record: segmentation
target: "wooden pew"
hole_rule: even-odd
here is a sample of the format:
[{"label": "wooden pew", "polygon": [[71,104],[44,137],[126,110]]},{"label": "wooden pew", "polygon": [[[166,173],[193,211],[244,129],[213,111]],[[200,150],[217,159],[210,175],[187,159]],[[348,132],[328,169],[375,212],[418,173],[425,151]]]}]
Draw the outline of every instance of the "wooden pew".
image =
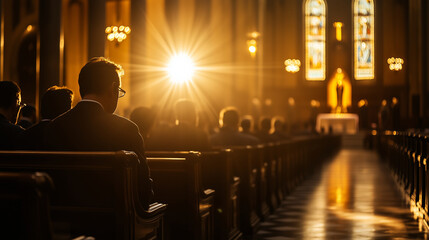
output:
[{"label": "wooden pew", "polygon": [[202,152],[202,161],[203,183],[204,186],[214,189],[216,191],[215,198],[215,239],[224,240],[233,240],[240,239],[243,237],[239,227],[240,224],[239,219],[240,215],[239,211],[240,203],[240,199],[238,194],[240,181],[239,177],[235,176],[234,171],[234,161],[232,151],[233,150],[228,149],[224,150],[207,152]]},{"label": "wooden pew", "polygon": [[[232,151],[230,149],[225,150],[202,152],[200,157],[202,170],[202,184],[204,188],[215,189],[214,202],[214,230],[214,239],[240,239],[242,234],[239,228],[239,202],[238,191],[240,179],[234,175],[233,171],[234,161]],[[187,152],[179,152],[164,151],[160,152],[149,152],[147,153],[149,157],[175,158],[180,157],[184,158],[187,156]]]},{"label": "wooden pew", "polygon": [[[239,191],[240,228],[246,238],[250,238],[255,235],[260,225],[260,219],[258,215],[258,211],[261,210],[258,200],[260,196],[260,192],[257,187],[258,180],[260,178],[258,173],[260,169],[260,164],[258,156],[258,148],[248,146],[246,147],[237,147],[232,150],[232,155],[234,163],[234,174],[240,178]],[[268,207],[265,204],[265,206],[268,211]]]},{"label": "wooden pew", "polygon": [[34,173],[20,173],[0,172],[0,235],[2,239],[29,240],[53,240],[53,235],[49,210],[49,200],[48,195],[53,189],[53,182],[47,174],[38,172]]},{"label": "wooden pew", "polygon": [[278,166],[277,151],[275,143],[268,143],[263,146],[261,150],[262,154],[261,156],[264,164],[265,169],[266,191],[266,202],[268,206],[271,213],[273,213],[276,208],[281,204],[280,199],[277,188],[278,186],[277,182],[278,176],[278,172],[277,170]]},{"label": "wooden pew", "polygon": [[201,153],[197,152],[170,152],[166,158],[164,152],[146,152],[149,166],[151,170],[151,175],[154,181],[155,200],[166,202],[169,206],[165,216],[166,228],[166,239],[199,239],[203,240],[208,239],[213,239],[214,233],[214,190],[210,189],[204,189],[202,185],[201,168]]},{"label": "wooden pew", "polygon": [[41,171],[48,173],[54,181],[55,187],[51,196],[51,215],[54,226],[54,234],[68,239],[82,235],[92,236],[98,239],[162,239],[163,215],[167,205],[155,203],[151,205],[150,210],[145,210],[141,207],[137,183],[138,179],[137,175],[139,161],[135,153],[122,151],[114,152],[58,152],[0,151],[0,171],[16,172]]}]

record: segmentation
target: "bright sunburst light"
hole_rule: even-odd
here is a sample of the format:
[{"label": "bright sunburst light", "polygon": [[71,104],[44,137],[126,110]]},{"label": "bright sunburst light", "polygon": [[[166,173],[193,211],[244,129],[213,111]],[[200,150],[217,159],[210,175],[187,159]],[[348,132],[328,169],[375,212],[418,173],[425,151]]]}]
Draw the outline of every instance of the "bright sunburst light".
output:
[{"label": "bright sunburst light", "polygon": [[167,69],[170,79],[173,83],[183,83],[191,81],[194,73],[195,71],[195,66],[192,60],[189,56],[184,53],[180,53],[172,57],[168,65]]}]

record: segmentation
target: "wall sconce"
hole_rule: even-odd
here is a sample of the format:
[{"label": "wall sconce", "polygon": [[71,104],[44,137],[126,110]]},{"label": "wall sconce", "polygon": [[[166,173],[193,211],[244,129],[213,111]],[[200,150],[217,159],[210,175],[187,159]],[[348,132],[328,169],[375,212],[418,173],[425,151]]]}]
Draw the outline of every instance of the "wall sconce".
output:
[{"label": "wall sconce", "polygon": [[312,99],[310,102],[310,106],[313,108],[317,108],[320,107],[320,102],[316,100]]},{"label": "wall sconce", "polygon": [[249,52],[252,57],[255,57],[257,49],[257,43],[255,39],[252,39],[247,41],[248,49]]},{"label": "wall sconce", "polygon": [[249,53],[250,53],[251,57],[255,57],[257,49],[257,40],[260,35],[259,32],[257,32],[255,31],[248,34],[247,33],[249,40],[247,40],[247,44]]},{"label": "wall sconce", "polygon": [[31,32],[33,29],[33,25],[28,25],[26,29],[27,32]]},{"label": "wall sconce", "polygon": [[112,26],[106,27],[105,32],[107,35],[107,39],[110,41],[117,41],[117,43],[120,43],[127,38],[127,36],[131,31],[130,27],[121,25],[122,26]]},{"label": "wall sconce", "polygon": [[286,59],[284,63],[286,67],[285,68],[286,71],[288,72],[295,73],[299,71],[300,69],[300,64],[301,66],[300,60],[296,59]]},{"label": "wall sconce", "polygon": [[342,29],[343,23],[341,22],[334,22],[333,25],[336,29],[336,37],[337,41],[342,41]]},{"label": "wall sconce", "polygon": [[288,105],[291,107],[295,106],[295,99],[293,97],[289,97],[288,100]]},{"label": "wall sconce", "polygon": [[357,104],[359,108],[366,107],[368,106],[368,102],[367,99],[362,99],[360,100],[359,100],[358,104]]},{"label": "wall sconce", "polygon": [[392,57],[387,59],[387,63],[389,64],[389,69],[393,71],[398,71],[402,70],[402,65],[404,64],[404,60],[401,58],[396,58]]}]

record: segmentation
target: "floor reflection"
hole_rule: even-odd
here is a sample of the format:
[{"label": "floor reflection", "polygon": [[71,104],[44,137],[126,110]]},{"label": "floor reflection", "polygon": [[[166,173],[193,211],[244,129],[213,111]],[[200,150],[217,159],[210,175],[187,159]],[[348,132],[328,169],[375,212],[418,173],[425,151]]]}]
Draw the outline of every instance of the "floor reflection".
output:
[{"label": "floor reflection", "polygon": [[419,230],[419,222],[414,219],[409,209],[404,204],[392,180],[386,167],[379,162],[375,152],[360,150],[342,150],[334,160],[325,166],[322,172],[308,180],[288,197],[280,209],[263,224],[258,234],[258,239],[427,239],[427,234]]}]

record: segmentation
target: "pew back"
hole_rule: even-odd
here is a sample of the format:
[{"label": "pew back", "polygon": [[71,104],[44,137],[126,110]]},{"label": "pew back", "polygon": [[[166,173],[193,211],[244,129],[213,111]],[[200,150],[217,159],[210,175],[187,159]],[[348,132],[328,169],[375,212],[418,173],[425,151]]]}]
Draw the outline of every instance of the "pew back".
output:
[{"label": "pew back", "polygon": [[51,212],[55,233],[60,236],[69,238],[79,236],[83,234],[92,236],[98,239],[126,239],[145,238],[151,236],[162,235],[158,228],[152,229],[147,224],[153,226],[153,221],[157,225],[162,225],[162,216],[165,206],[156,204],[148,211],[144,210],[140,203],[137,184],[137,177],[139,161],[136,155],[132,152],[119,151],[115,152],[65,152],[1,151],[0,156],[0,171],[18,172],[33,171],[42,171],[48,173],[53,179],[55,186],[51,199]]},{"label": "pew back", "polygon": [[50,240],[53,238],[49,210],[49,204],[48,193],[52,191],[53,185],[52,181],[48,175],[44,173],[20,173],[0,172],[0,231],[2,239],[31,240]]},{"label": "pew back", "polygon": [[166,214],[166,230],[167,238],[176,239],[213,239],[214,232],[213,225],[214,207],[213,209],[214,199],[214,190],[210,189],[204,189],[202,185],[200,154],[199,152],[169,152],[166,157],[166,152],[147,152],[148,162],[154,182],[155,200],[165,202],[169,204],[169,208]]}]

